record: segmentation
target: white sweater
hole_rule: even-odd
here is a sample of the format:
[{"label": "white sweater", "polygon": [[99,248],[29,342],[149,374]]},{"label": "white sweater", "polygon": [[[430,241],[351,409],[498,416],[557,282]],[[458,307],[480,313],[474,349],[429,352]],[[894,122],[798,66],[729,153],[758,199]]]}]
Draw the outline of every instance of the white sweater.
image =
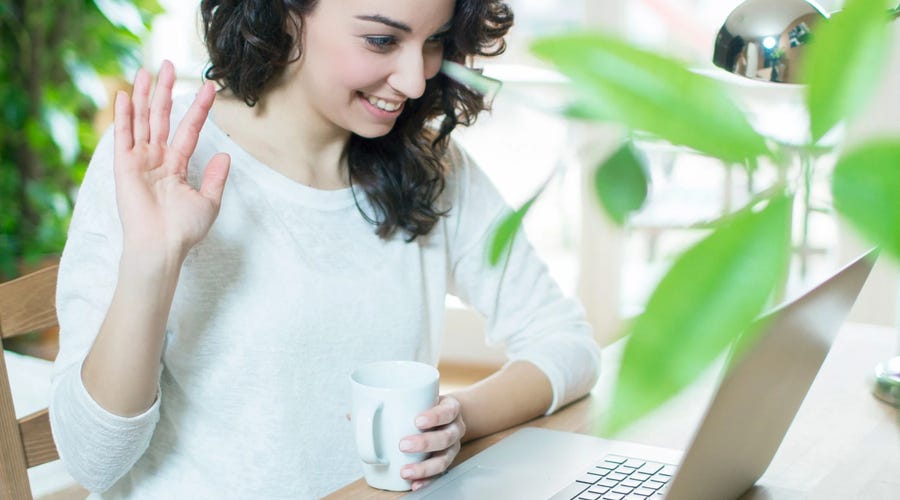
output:
[{"label": "white sweater", "polygon": [[[190,251],[183,267],[168,320],[156,403],[142,415],[127,419],[107,412],[88,395],[79,369],[105,317],[115,286],[122,239],[114,192],[112,134],[108,131],[99,144],[82,185],[60,267],[57,302],[61,330],[50,411],[54,438],[69,473],[101,498],[183,499],[317,498],[362,475],[347,415],[350,405],[349,373],[356,367],[375,360],[406,359],[436,364],[440,354],[446,293],[455,294],[488,318],[486,342],[504,345],[510,360],[530,360],[548,376],[555,394],[550,412],[587,393],[597,379],[598,353],[579,305],[563,296],[523,235],[516,238],[509,258],[496,268],[486,264],[485,247],[495,222],[510,210],[485,175],[459,150],[451,151],[453,167],[440,203],[451,210],[427,236],[407,244],[401,235],[382,241],[357,210],[351,190],[320,191],[293,182],[256,161],[208,119],[189,167],[189,179],[196,187],[206,161],[217,152],[230,153],[233,162],[219,215],[208,236]],[[184,113],[190,100],[178,99],[172,116],[175,124]],[[361,207],[372,214],[363,194],[358,194]]]}]

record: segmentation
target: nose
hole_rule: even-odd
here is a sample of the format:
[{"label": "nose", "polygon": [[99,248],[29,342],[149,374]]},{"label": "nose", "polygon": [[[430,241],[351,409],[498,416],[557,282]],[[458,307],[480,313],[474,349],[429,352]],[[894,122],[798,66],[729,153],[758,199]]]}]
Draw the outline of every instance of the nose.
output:
[{"label": "nose", "polygon": [[416,99],[423,95],[426,85],[426,56],[422,50],[411,49],[398,54],[394,68],[388,79],[388,85],[398,92],[411,99]]}]

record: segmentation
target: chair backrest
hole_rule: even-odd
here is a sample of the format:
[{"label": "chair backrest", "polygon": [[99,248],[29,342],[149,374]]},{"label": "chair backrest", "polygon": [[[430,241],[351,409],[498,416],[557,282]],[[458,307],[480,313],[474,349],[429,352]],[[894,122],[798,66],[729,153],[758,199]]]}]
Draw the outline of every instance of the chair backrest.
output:
[{"label": "chair backrest", "polygon": [[[5,358],[0,352],[0,498],[16,500],[33,498],[26,469],[59,459],[52,436],[47,408],[18,419],[16,418]],[[58,266],[54,265],[0,285],[0,349],[4,339],[57,326],[55,295]]]}]

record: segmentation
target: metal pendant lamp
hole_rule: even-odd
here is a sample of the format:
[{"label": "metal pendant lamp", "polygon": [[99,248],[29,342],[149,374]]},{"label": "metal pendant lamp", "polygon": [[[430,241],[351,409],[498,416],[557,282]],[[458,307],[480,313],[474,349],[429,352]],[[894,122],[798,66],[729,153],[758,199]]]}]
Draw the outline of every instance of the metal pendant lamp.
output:
[{"label": "metal pendant lamp", "polygon": [[829,19],[829,14],[813,2],[805,0],[747,0],[734,9],[724,22],[716,38],[713,59],[715,65],[731,73],[751,79],[776,83],[799,83],[798,71],[806,48],[817,25]]}]

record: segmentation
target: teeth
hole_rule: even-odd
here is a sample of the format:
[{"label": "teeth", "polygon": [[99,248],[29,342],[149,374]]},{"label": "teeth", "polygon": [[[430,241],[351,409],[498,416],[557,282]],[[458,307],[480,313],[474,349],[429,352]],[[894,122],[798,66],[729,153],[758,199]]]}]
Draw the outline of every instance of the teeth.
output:
[{"label": "teeth", "polygon": [[367,96],[367,100],[373,105],[381,109],[386,111],[391,112],[397,111],[401,107],[402,103],[390,103],[379,98],[372,96]]}]

